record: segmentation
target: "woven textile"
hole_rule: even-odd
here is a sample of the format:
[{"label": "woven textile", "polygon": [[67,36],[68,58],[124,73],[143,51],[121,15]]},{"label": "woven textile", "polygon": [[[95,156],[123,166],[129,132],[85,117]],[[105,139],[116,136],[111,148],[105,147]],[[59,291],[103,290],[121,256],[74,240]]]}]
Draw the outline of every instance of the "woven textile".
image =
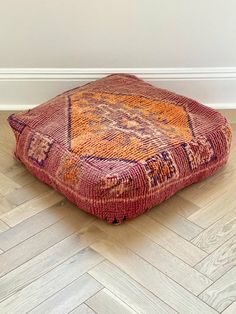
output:
[{"label": "woven textile", "polygon": [[123,74],[113,74],[102,79],[64,93],[44,104],[26,112],[11,115],[8,120],[15,134],[17,142],[15,155],[34,175],[60,192],[84,210],[111,223],[118,223],[137,216],[166,199],[179,190],[212,174],[227,161],[231,140],[231,130],[226,120],[220,113],[193,100],[153,86],[131,75]]}]

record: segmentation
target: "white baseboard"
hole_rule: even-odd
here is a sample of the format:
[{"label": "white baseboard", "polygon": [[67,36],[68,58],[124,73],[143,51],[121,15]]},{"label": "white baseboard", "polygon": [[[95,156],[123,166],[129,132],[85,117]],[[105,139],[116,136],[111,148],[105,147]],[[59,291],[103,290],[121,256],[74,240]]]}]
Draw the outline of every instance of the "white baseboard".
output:
[{"label": "white baseboard", "polygon": [[198,100],[203,103],[217,109],[231,109],[236,108],[236,67],[212,67],[210,68],[105,68],[28,68],[0,68],[0,110],[23,110],[31,108],[67,90],[84,84],[112,73],[128,73],[133,74],[155,85]]},{"label": "white baseboard", "polygon": [[27,80],[31,81],[33,80],[40,81],[38,80],[47,81],[67,81],[94,80],[113,73],[128,73],[136,75],[143,79],[150,80],[159,80],[194,79],[192,80],[201,79],[199,80],[207,79],[236,79],[236,67],[198,67],[194,68],[0,68],[0,80],[14,80],[18,81]]}]

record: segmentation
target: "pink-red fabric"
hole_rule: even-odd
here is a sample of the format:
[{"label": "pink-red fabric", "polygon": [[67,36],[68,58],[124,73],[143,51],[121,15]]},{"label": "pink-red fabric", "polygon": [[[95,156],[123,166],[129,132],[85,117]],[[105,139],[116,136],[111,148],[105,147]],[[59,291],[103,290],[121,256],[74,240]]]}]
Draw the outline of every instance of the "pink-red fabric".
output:
[{"label": "pink-red fabric", "polygon": [[185,187],[211,175],[227,162],[231,141],[231,130],[227,121],[220,113],[193,100],[153,86],[131,75],[125,74],[115,74],[66,92],[31,110],[11,115],[8,120],[16,136],[16,156],[27,168],[34,175],[63,194],[80,208],[111,223],[119,223],[126,219],[130,219],[143,213]]}]

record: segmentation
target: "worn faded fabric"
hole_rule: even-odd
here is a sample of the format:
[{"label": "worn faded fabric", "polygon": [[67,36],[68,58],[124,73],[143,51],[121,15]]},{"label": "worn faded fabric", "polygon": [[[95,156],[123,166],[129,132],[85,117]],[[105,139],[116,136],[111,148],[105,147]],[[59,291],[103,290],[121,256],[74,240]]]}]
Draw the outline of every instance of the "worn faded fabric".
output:
[{"label": "worn faded fabric", "polygon": [[153,86],[132,75],[124,74],[114,74],[66,92],[31,110],[11,115],[8,120],[16,136],[16,157],[38,178],[63,194],[80,208],[111,223],[119,223],[126,219],[130,219],[145,212],[186,186],[210,176],[227,162],[231,141],[231,130],[227,121],[220,113],[193,100]]}]

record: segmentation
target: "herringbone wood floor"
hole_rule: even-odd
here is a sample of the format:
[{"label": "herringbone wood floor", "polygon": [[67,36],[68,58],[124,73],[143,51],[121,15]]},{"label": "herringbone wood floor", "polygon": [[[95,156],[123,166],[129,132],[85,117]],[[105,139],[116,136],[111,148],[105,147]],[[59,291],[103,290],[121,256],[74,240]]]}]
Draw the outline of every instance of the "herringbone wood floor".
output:
[{"label": "herringbone wood floor", "polygon": [[[30,175],[20,163],[13,158],[13,153],[15,142],[13,135],[5,120],[9,113],[0,113],[0,313],[74,313],[123,313],[192,313],[236,313],[236,202],[235,198],[236,188],[236,147],[235,138],[229,163],[215,175],[205,181],[187,188],[141,217],[119,226],[111,226],[83,212],[67,201],[59,194]],[[228,115],[234,120],[236,115],[234,111]]]}]

